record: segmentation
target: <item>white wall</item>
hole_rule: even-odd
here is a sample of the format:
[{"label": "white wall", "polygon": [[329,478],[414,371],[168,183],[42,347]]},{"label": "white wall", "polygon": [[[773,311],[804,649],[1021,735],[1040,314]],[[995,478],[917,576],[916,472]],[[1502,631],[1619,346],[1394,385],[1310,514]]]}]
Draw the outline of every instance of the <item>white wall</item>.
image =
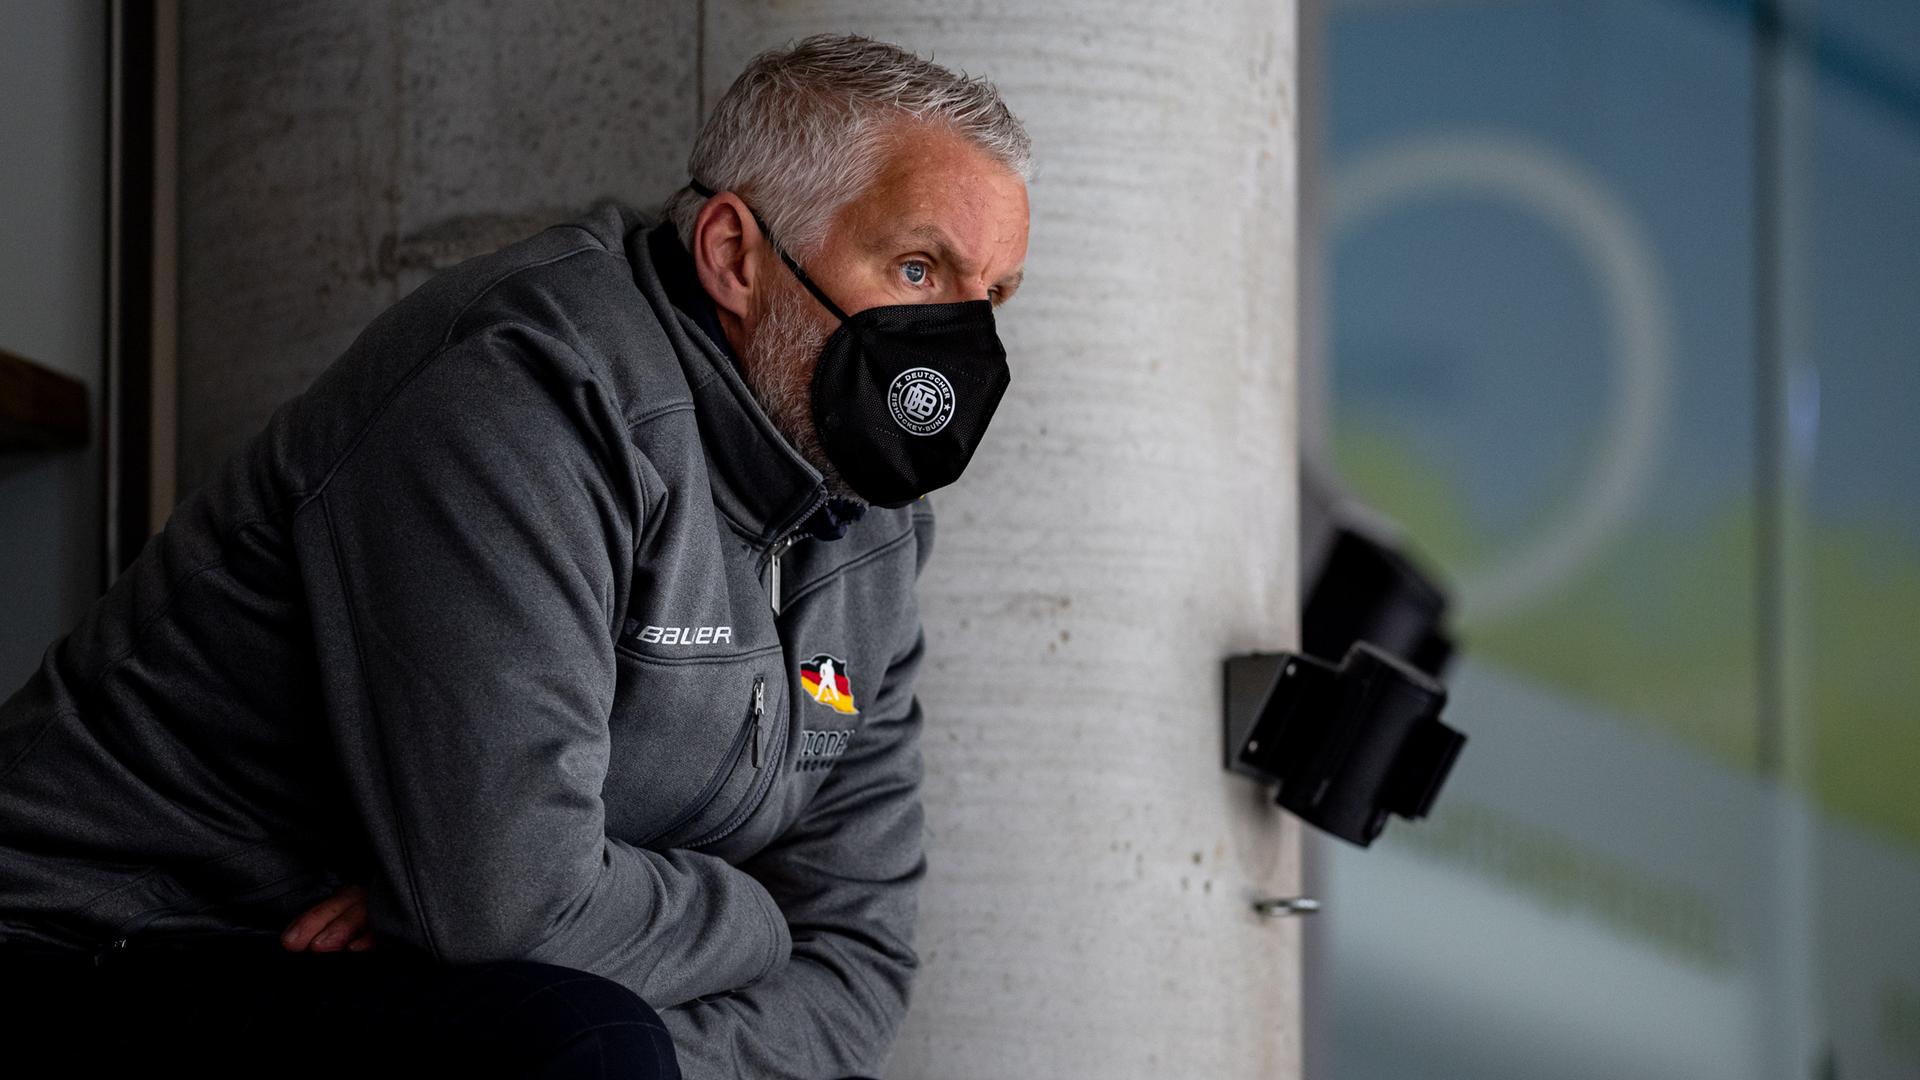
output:
[{"label": "white wall", "polygon": [[0,217],[0,347],[86,382],[89,389],[90,442],[83,450],[0,454],[0,699],[23,683],[50,644],[76,623],[101,589],[102,397],[106,178],[107,42],[106,5],[65,0],[9,0],[0,10]]}]

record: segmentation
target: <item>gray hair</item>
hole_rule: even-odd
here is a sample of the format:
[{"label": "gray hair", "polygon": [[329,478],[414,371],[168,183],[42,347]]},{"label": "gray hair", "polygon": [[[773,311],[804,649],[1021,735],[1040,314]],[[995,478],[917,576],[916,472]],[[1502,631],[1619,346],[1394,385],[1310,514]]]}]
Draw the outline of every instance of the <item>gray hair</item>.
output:
[{"label": "gray hair", "polygon": [[[689,154],[689,176],[716,191],[733,191],[750,203],[792,257],[803,260],[819,251],[834,214],[873,182],[884,164],[888,133],[901,120],[947,127],[1027,182],[1032,176],[1031,144],[1027,133],[988,80],[954,72],[892,44],[854,35],[817,35],[756,55],[715,105]],[[684,245],[691,251],[695,219],[707,198],[683,186],[664,206]]]}]

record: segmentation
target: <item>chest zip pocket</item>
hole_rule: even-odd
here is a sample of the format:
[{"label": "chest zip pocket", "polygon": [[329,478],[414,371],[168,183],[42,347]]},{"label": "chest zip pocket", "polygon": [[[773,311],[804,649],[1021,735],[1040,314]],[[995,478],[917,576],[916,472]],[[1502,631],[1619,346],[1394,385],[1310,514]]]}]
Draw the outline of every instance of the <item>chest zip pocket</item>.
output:
[{"label": "chest zip pocket", "polygon": [[760,770],[763,765],[765,694],[765,675],[755,674],[748,716],[732,742],[730,749],[701,792],[675,819],[638,844],[643,847],[675,833],[704,811],[718,795],[727,778],[733,771],[742,751],[744,741],[753,769]]},{"label": "chest zip pocket", "polygon": [[778,770],[763,767],[767,757],[766,738],[763,734],[765,706],[765,677],[756,674],[749,725],[751,745],[749,753],[752,767],[759,773],[745,798],[719,827],[683,846],[690,848],[698,848],[725,838],[739,828],[763,803],[771,789],[772,781]]}]

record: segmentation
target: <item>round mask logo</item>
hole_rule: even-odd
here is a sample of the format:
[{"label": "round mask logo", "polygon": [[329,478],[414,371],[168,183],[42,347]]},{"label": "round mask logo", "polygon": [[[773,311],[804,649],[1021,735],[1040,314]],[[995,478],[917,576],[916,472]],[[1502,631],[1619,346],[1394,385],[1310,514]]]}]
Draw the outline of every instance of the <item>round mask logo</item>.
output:
[{"label": "round mask logo", "polygon": [[950,382],[944,375],[930,368],[916,367],[902,372],[892,381],[888,391],[888,403],[891,414],[897,425],[910,434],[924,436],[936,434],[947,426],[954,412],[954,392]]}]

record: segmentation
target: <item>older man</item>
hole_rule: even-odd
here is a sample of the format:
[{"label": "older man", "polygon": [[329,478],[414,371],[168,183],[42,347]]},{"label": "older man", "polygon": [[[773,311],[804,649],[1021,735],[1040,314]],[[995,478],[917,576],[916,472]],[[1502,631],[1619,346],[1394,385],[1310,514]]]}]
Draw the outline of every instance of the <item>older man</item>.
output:
[{"label": "older man", "polygon": [[[881,43],[846,37],[812,39],[756,57],[713,111],[663,221],[615,205],[445,272],[387,311],[171,517],[165,530],[0,710],[0,970],[20,1032],[131,1030],[143,1060],[189,1055],[267,1072],[371,1060],[554,1075],[841,1078],[877,1074],[908,1002],[922,847],[914,674],[924,651],[913,591],[933,530],[925,494],[960,475],[1009,381],[992,310],[1017,289],[1027,241],[1028,137],[992,88]],[[90,1047],[63,1043],[62,1073]]]}]

